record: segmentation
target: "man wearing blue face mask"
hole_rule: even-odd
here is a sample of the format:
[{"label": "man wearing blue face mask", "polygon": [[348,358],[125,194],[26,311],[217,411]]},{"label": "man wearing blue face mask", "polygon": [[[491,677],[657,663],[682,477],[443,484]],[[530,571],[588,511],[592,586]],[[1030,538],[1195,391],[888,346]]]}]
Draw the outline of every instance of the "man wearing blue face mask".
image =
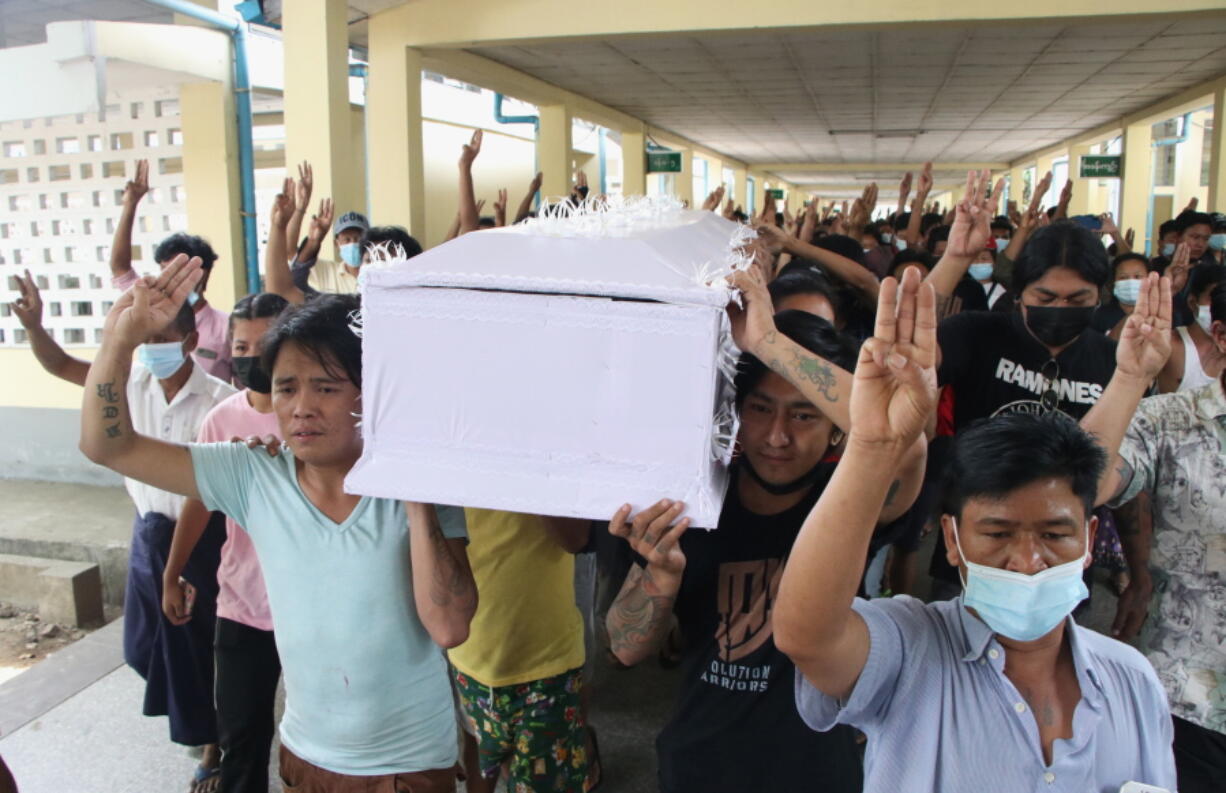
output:
[{"label": "man wearing blue face mask", "polygon": [[291,265],[291,273],[294,285],[305,294],[323,293],[355,294],[358,290],[358,276],[363,260],[362,238],[370,226],[365,216],[357,212],[347,212],[337,219],[332,229],[338,260],[332,261],[317,259],[333,213],[331,199],[324,199],[320,204],[319,213],[313,217],[307,238]]},{"label": "man wearing blue face mask", "polygon": [[[192,788],[216,775],[218,766],[217,719],[213,704],[213,638],[219,556],[226,537],[223,515],[214,512],[196,549],[182,568],[182,577],[196,589],[192,621],[185,625],[173,625],[162,616],[162,580],[176,523],[186,499],[128,478],[124,483],[136,507],[124,602],[124,660],[146,680],[143,713],[149,716],[168,715],[172,742],[205,749]],[[193,442],[208,411],[236,391],[230,385],[208,374],[191,356],[197,341],[196,312],[185,302],[171,324],[151,336],[137,349],[126,391],[135,430],[173,442]],[[22,297],[11,306],[29,335],[32,351],[46,372],[79,386],[84,386],[91,363],[68,355],[42,326],[42,299],[29,272],[18,283]]]},{"label": "man wearing blue face mask", "polygon": [[1117,373],[1103,398],[1113,409],[1090,414],[1084,430],[1064,415],[1019,413],[983,421],[957,438],[948,472],[941,524],[964,585],[963,597],[928,605],[906,596],[868,601],[855,598],[862,560],[877,516],[891,497],[886,480],[901,460],[900,452],[921,432],[937,403],[934,293],[915,279],[882,283],[875,335],[862,348],[849,403],[851,427],[841,463],[806,521],[785,568],[776,603],[775,642],[796,664],[795,702],[802,717],[815,730],[850,724],[866,733],[865,793],[1030,793],[1037,791],[1116,793],[1129,781],[1175,790],[1171,721],[1165,695],[1153,669],[1134,649],[1074,624],[1069,613],[1087,595],[1081,579],[1097,525],[1090,511],[1100,497],[1107,456],[1087,430],[1103,433],[1110,454],[1118,445],[1123,425],[1168,351],[1169,305],[1154,311],[1163,296],[1154,276],[1121,338]]}]

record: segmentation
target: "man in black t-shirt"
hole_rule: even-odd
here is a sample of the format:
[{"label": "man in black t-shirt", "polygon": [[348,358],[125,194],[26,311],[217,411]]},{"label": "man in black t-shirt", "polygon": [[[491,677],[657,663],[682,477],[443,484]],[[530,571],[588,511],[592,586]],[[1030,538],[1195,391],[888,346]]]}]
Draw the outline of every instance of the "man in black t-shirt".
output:
[{"label": "man in black t-shirt", "polygon": [[[637,559],[607,617],[611,651],[628,666],[649,658],[667,632],[674,609],[687,644],[675,712],[657,740],[660,788],[665,793],[818,790],[860,792],[863,772],[853,732],[841,727],[822,734],[808,729],[797,714],[793,698],[794,665],[773,645],[771,615],[783,567],[801,526],[834,469],[833,454],[849,426],[848,401],[852,355],[847,343],[826,321],[800,311],[782,311],[772,324],[764,282],[757,276],[757,287],[745,289],[747,310],[733,315],[738,347],[756,352],[742,355],[735,388],[742,418],[738,438],[741,450],[716,530],[687,530],[682,504],[663,501],[632,516],[628,504],[613,517],[609,531],[627,539]],[[894,520],[911,502],[923,476],[923,447],[919,447],[909,468],[882,474],[895,477],[895,502],[887,506],[881,521]]]},{"label": "man in black t-shirt", "polygon": [[[1115,370],[1115,342],[1088,328],[1102,289],[1111,273],[1107,252],[1098,236],[1072,222],[1060,221],[1038,229],[1027,242],[1013,270],[1013,291],[1019,298],[1016,312],[965,312],[942,321],[938,328],[940,386],[950,386],[954,405],[953,428],[956,434],[978,419],[1016,412],[1041,413],[1059,410],[1079,421],[1098,400]],[[928,277],[940,302],[953,291],[990,234],[988,222],[991,199],[985,198],[986,175],[968,179],[967,195],[958,206],[946,253]],[[957,594],[958,574],[948,563],[940,536],[930,571],[935,577],[955,585],[938,594]]]}]

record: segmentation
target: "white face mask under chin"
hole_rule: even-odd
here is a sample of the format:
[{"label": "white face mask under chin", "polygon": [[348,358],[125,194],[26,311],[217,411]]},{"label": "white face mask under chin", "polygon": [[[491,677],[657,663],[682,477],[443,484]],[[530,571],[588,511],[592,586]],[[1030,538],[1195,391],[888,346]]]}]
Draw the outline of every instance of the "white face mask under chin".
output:
[{"label": "white face mask under chin", "polygon": [[966,607],[972,608],[993,632],[1018,641],[1033,641],[1047,634],[1072,612],[1075,607],[1089,596],[1082,574],[1090,552],[1088,523],[1086,527],[1086,547],[1082,556],[1075,560],[1048,568],[1032,575],[981,565],[968,560],[961,547],[957,519],[951,515],[956,545],[967,571],[962,580],[964,589],[963,602]]}]

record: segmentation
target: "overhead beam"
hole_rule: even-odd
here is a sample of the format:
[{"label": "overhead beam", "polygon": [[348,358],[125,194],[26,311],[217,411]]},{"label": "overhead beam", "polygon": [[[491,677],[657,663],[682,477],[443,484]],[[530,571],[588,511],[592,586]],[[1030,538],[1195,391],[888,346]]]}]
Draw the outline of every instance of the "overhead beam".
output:
[{"label": "overhead beam", "polygon": [[[853,173],[867,171],[893,171],[904,172],[917,170],[921,164],[916,162],[893,162],[825,163],[819,162],[769,162],[767,163],[755,163],[754,167],[765,171],[776,172],[794,172],[818,174],[827,173]],[[1010,164],[1003,162],[934,162],[933,171],[959,170],[963,171],[988,169],[993,171],[1007,169]]]},{"label": "overhead beam", "polygon": [[[466,0],[415,0],[372,16],[368,25],[397,25],[399,35],[407,46],[460,48],[634,35],[659,35],[780,30],[792,31],[865,25],[865,10],[856,3],[828,4],[802,0],[780,0],[755,6],[752,14],[746,14],[744,4],[733,0],[624,0],[613,4],[559,3],[554,0]],[[1043,21],[1114,18],[1133,16],[1160,16],[1165,19],[1180,14],[1221,12],[1220,0],[1171,0],[1157,7],[1151,0],[1118,0],[1106,6],[1099,0],[1036,0],[1022,4],[984,4],[970,0],[881,0],[873,5],[872,27],[891,25]]]}]

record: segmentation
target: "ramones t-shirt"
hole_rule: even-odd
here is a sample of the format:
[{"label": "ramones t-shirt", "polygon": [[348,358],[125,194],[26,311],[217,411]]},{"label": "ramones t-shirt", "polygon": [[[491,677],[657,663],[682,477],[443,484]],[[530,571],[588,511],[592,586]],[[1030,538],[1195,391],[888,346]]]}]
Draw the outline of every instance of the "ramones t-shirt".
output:
[{"label": "ramones t-shirt", "polygon": [[675,712],[657,740],[661,791],[667,793],[823,790],[838,793],[862,790],[862,769],[853,731],[843,726],[824,734],[813,731],[799,718],[794,701],[794,664],[773,645],[771,617],[784,565],[804,520],[834,471],[834,463],[825,463],[811,492],[792,509],[772,516],[750,513],[739,501],[736,475],[731,482],[716,530],[691,529],[680,542],[688,562],[674,609],[687,644]]},{"label": "ramones t-shirt", "polygon": [[1097,402],[1115,369],[1115,342],[1098,332],[1087,329],[1053,359],[1046,347],[1033,337],[1024,324],[1020,311],[1008,313],[979,311],[961,313],[943,321],[937,329],[942,358],[937,377],[941,385],[950,385],[953,390],[955,431],[961,431],[978,418],[1017,412],[1044,412],[1043,395],[1051,390],[1055,392],[1047,402],[1078,421]]}]

